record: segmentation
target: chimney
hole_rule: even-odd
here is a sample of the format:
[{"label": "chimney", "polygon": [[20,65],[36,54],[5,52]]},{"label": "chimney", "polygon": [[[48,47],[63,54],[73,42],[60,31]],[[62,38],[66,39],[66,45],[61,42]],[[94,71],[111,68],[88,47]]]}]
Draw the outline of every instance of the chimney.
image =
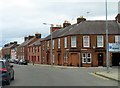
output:
[{"label": "chimney", "polygon": [[9,45],[9,44],[5,44],[4,47],[10,46]]},{"label": "chimney", "polygon": [[50,28],[52,31],[53,32],[62,28],[61,25],[52,25]]},{"label": "chimney", "polygon": [[14,41],[14,44],[17,44],[17,41]]},{"label": "chimney", "polygon": [[68,26],[72,24],[70,23],[69,22],[65,20],[63,24],[63,28],[67,27]]},{"label": "chimney", "polygon": [[29,37],[24,37],[24,40],[25,42],[28,38]]},{"label": "chimney", "polygon": [[29,40],[35,36],[33,36],[29,35],[28,38]]},{"label": "chimney", "polygon": [[86,18],[82,18],[84,17],[82,16],[78,18],[77,19],[77,24],[81,23],[82,22],[86,21]]},{"label": "chimney", "polygon": [[118,14],[115,19],[116,19],[117,22],[120,23],[120,14]]},{"label": "chimney", "polygon": [[41,38],[41,34],[39,33],[37,33],[35,34],[36,38]]},{"label": "chimney", "polygon": [[10,42],[10,45],[14,44],[14,42]]}]

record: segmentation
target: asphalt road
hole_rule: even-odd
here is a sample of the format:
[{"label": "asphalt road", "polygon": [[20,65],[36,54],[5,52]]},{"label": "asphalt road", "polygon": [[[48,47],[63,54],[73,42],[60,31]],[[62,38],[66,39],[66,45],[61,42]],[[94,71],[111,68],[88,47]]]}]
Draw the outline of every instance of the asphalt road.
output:
[{"label": "asphalt road", "polygon": [[102,68],[93,68],[95,67],[87,68],[64,68],[45,66],[33,65],[35,66],[31,65],[18,65],[14,64],[15,74],[15,79],[16,80],[12,81],[10,86],[118,86],[118,82],[116,81],[104,78],[94,75],[92,72],[98,71],[105,70],[105,69],[101,67]]}]

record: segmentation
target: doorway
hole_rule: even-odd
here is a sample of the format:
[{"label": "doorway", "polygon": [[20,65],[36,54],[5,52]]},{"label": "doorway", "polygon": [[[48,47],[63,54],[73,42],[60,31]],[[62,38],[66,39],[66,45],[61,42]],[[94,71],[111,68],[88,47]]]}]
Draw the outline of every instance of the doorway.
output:
[{"label": "doorway", "polygon": [[58,54],[58,65],[61,65],[60,60],[61,56],[62,55]]},{"label": "doorway", "polygon": [[98,53],[98,66],[103,66],[103,53]]},{"label": "doorway", "polygon": [[120,53],[112,53],[112,66],[119,66],[120,60]]}]

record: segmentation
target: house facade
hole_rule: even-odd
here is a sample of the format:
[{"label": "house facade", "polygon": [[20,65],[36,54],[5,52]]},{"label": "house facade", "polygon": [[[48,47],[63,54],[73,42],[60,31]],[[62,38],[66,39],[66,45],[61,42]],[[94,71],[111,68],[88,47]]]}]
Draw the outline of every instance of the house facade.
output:
[{"label": "house facade", "polygon": [[35,42],[29,45],[27,49],[29,50],[27,50],[28,56],[28,60],[33,63],[40,64],[41,64],[41,57],[42,59],[41,52],[41,43],[42,39],[40,39]]},{"label": "house facade", "polygon": [[[44,54],[45,60],[45,64],[63,65],[70,66],[88,67],[105,66],[106,66],[106,31],[105,24],[106,26],[106,21],[86,21],[86,19],[84,18],[78,18],[76,24],[66,26],[65,28],[63,25],[63,28],[56,31],[52,33],[52,39],[53,37],[52,46],[52,59],[50,55],[51,51],[51,38],[50,40],[51,35],[47,36],[43,42],[44,42],[44,48],[45,53]],[[109,43],[119,43],[120,41],[120,25],[115,20],[112,20],[108,21],[108,36]],[[120,52],[115,52],[117,53],[111,52],[109,52],[109,54],[110,66],[117,65],[119,65],[120,59]]]},{"label": "house facade", "polygon": [[16,57],[16,52],[17,52],[16,48],[19,44],[18,45],[16,41],[13,42],[11,42],[9,43],[4,45],[4,47],[2,49],[2,57],[6,59],[15,59]]},{"label": "house facade", "polygon": [[17,58],[20,59],[26,59],[27,61],[28,57],[28,51],[27,53],[28,49],[28,46],[36,41],[40,38],[41,38],[41,34],[35,34],[35,36],[32,36],[24,37],[24,42],[17,47]]}]

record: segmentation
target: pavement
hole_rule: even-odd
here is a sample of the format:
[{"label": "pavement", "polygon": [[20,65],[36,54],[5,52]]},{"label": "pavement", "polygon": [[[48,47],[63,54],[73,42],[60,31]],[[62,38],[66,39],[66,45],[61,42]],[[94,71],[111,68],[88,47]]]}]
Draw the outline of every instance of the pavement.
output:
[{"label": "pavement", "polygon": [[119,67],[111,67],[110,66],[109,71],[105,70],[98,72],[94,72],[95,74],[106,78],[120,82],[120,72]]},{"label": "pavement", "polygon": [[[109,71],[107,71],[106,67],[104,67],[105,69],[101,71],[96,72],[92,72],[95,74],[106,78],[120,82],[120,69],[119,71],[120,67],[118,66],[114,66],[116,67],[109,67]],[[52,65],[40,64],[33,64],[36,65],[50,67],[61,68],[61,69],[74,68],[72,69],[77,68],[89,68],[87,67],[78,67],[64,66],[53,65],[51,66]],[[29,63],[29,65],[34,65],[31,63]],[[95,67],[90,67],[93,68],[97,68]],[[99,68],[100,68],[100,67],[96,67]],[[101,67],[101,68],[102,68],[103,67]]]}]

